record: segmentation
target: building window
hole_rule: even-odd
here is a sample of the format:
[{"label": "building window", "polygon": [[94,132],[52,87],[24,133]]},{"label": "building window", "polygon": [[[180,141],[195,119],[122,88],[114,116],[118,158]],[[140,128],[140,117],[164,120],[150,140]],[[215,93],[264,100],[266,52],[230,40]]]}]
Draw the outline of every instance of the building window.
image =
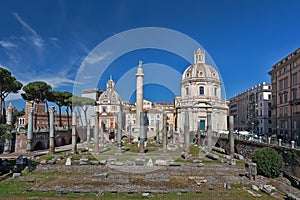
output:
[{"label": "building window", "polygon": [[284,94],[284,103],[287,103],[288,101],[288,96],[287,92],[285,93]]},{"label": "building window", "polygon": [[292,76],[292,86],[295,86],[297,83],[297,73],[294,73]]},{"label": "building window", "polygon": [[297,67],[297,63],[295,61],[293,64],[293,68],[296,68]]},{"label": "building window", "polygon": [[283,108],[280,108],[279,112],[280,110],[279,115],[282,116],[283,114]]},{"label": "building window", "polygon": [[288,78],[285,78],[284,81],[284,89],[287,89],[288,87]]},{"label": "building window", "polygon": [[283,102],[282,94],[279,94],[279,101],[281,105]]},{"label": "building window", "polygon": [[199,93],[200,95],[204,95],[204,88],[205,87],[201,86],[199,88]]},{"label": "building window", "polygon": [[217,96],[217,92],[218,88],[216,87],[214,87],[214,96]]},{"label": "building window", "polygon": [[189,91],[188,87],[186,88],[185,89],[187,97],[189,95]]},{"label": "building window", "polygon": [[284,110],[284,116],[287,116],[288,112],[287,107],[285,107]]},{"label": "building window", "polygon": [[279,91],[283,90],[283,80],[280,80],[279,83]]},{"label": "building window", "polygon": [[106,107],[103,107],[102,110],[103,113],[106,112]]},{"label": "building window", "polygon": [[297,122],[298,121],[294,120],[293,127],[293,129],[297,129]]},{"label": "building window", "polygon": [[297,112],[297,107],[296,106],[292,106],[292,110],[294,114],[295,113]]},{"label": "building window", "polygon": [[295,89],[293,90],[292,91],[292,100],[296,100],[297,98],[297,90]]}]

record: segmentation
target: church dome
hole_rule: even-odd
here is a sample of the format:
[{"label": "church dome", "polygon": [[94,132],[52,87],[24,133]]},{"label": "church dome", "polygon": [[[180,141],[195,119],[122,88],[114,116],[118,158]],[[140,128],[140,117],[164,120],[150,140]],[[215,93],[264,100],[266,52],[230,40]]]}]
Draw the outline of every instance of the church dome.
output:
[{"label": "church dome", "polygon": [[109,100],[116,101],[120,101],[120,97],[118,93],[117,92],[113,90],[114,91],[105,91],[100,95],[99,99],[100,101],[103,100]]},{"label": "church dome", "polygon": [[216,69],[213,67],[205,63],[205,52],[203,51],[199,48],[194,54],[194,63],[185,70],[182,77],[182,80],[188,80],[198,78],[207,78],[218,79],[219,81],[219,75]]},{"label": "church dome", "polygon": [[114,101],[120,101],[120,95],[116,92],[114,88],[115,86],[115,84],[113,80],[112,81],[112,77],[109,78],[111,79],[107,82],[106,87],[106,91],[105,91],[100,95],[99,100],[101,101],[105,100]]}]

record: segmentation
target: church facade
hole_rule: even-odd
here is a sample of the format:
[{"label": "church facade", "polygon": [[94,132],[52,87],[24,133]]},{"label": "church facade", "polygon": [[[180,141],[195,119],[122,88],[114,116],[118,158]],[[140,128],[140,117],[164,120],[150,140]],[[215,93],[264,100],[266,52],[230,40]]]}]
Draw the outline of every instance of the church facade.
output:
[{"label": "church facade", "polygon": [[102,126],[104,132],[116,131],[117,127],[118,119],[118,113],[123,111],[122,110],[122,103],[120,97],[120,95],[116,92],[115,88],[115,84],[111,77],[109,78],[111,79],[107,81],[106,85],[106,89],[100,96],[97,102],[99,115],[99,126]]},{"label": "church facade", "polygon": [[216,69],[205,62],[205,52],[199,48],[194,54],[194,63],[185,70],[182,76],[182,80],[180,84],[181,90],[181,96],[175,97],[176,121],[176,128],[180,131],[184,131],[185,115],[186,113],[189,118],[189,130],[194,132],[199,129],[203,131],[207,130],[207,118],[209,114],[211,117],[211,127],[213,131],[227,130],[227,117],[228,107],[225,100],[222,99],[221,80],[219,75]]}]

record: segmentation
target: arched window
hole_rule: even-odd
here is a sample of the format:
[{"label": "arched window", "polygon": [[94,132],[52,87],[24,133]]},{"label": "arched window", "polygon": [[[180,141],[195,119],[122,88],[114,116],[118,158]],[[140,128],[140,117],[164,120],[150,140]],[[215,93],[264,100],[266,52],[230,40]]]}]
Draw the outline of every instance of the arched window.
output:
[{"label": "arched window", "polygon": [[205,87],[201,86],[199,88],[199,93],[200,95],[204,95],[204,88]]},{"label": "arched window", "polygon": [[217,92],[218,88],[216,87],[214,87],[214,96],[217,96]]},{"label": "arched window", "polygon": [[185,89],[186,95],[189,95],[189,90],[187,86]]}]

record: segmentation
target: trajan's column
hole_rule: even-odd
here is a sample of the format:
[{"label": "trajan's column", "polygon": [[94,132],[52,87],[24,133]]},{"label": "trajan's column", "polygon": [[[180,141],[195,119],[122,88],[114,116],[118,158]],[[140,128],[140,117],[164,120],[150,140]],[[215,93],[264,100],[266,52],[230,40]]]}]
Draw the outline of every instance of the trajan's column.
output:
[{"label": "trajan's column", "polygon": [[143,113],[143,78],[144,76],[142,66],[142,61],[139,61],[139,64],[137,69],[136,78],[136,128],[134,132],[138,135],[133,136],[135,137],[134,140],[136,140],[139,135],[140,129],[140,115],[142,111]]}]

